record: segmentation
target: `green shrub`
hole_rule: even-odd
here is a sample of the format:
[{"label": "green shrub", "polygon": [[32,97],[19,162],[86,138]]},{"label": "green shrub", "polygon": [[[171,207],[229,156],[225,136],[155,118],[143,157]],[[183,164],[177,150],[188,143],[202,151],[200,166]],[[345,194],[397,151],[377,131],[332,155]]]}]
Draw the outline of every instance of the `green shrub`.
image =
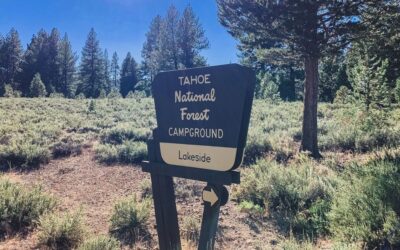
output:
[{"label": "green shrub", "polygon": [[243,160],[243,164],[246,165],[254,164],[255,162],[269,151],[271,150],[271,146],[269,142],[266,137],[267,136],[261,136],[258,134],[250,134],[247,140],[246,147]]},{"label": "green shrub", "polygon": [[400,157],[396,156],[397,157],[375,160],[364,166],[354,165],[348,168],[344,174],[344,179],[334,197],[333,202],[332,209],[329,214],[330,224],[330,229],[335,236],[340,240],[347,242],[353,242],[362,241],[366,243],[369,248],[378,247],[383,245],[388,242],[395,248],[400,246],[400,232],[399,228],[400,222]]},{"label": "green shrub", "polygon": [[52,151],[53,158],[57,158],[70,156],[73,155],[73,156],[80,155],[82,152],[82,142],[78,140],[74,140],[73,138],[69,137],[62,139],[61,141],[54,144],[51,149]]},{"label": "green shrub", "polygon": [[96,149],[96,156],[97,160],[103,163],[109,164],[118,163],[116,162],[122,163],[126,163],[128,164],[141,162],[143,160],[147,157],[147,147],[146,143],[142,142],[125,141],[123,145],[115,145],[109,144],[99,145]]},{"label": "green shrub", "polygon": [[10,98],[15,97],[21,97],[21,92],[19,91],[13,90],[12,86],[10,84],[6,84],[4,87],[4,97]]},{"label": "green shrub", "polygon": [[100,236],[93,238],[86,241],[77,249],[79,250],[120,250],[120,244],[118,240],[112,237],[104,236]]},{"label": "green shrub", "polygon": [[103,132],[102,133],[100,137],[102,143],[115,144],[121,144],[125,141],[127,140],[138,141],[147,141],[151,134],[151,131],[147,128],[135,128],[130,124],[122,124],[117,126],[110,129],[108,129]]},{"label": "green shrub", "polygon": [[106,145],[98,145],[95,150],[96,156],[96,158],[99,162],[107,164],[111,164],[119,162],[119,153],[117,147],[114,145],[108,144],[104,144]]},{"label": "green shrub", "polygon": [[80,100],[82,100],[86,98],[86,97],[83,93],[79,93],[79,94],[75,96],[75,99]]},{"label": "green shrub", "polygon": [[288,232],[292,231],[299,235],[311,235],[326,234],[328,229],[326,214],[329,210],[335,183],[335,179],[330,170],[316,165],[311,160],[301,160],[299,163],[285,166],[263,160],[245,171],[243,177],[241,185],[234,191],[233,196],[241,202],[246,201],[259,210],[266,209],[276,220],[279,226],[283,231]]},{"label": "green shrub", "polygon": [[23,228],[32,226],[36,224],[36,220],[43,214],[53,209],[55,205],[55,201],[51,196],[45,195],[40,187],[29,189],[25,188],[18,184],[13,183],[6,179],[0,177],[0,236],[7,234],[12,234]]},{"label": "green shrub", "polygon": [[63,215],[56,213],[47,214],[43,216],[39,219],[38,236],[38,244],[41,246],[46,246],[47,248],[56,250],[60,249],[74,249],[82,243],[86,236],[86,232],[80,211],[73,213],[66,213]]},{"label": "green shrub", "polygon": [[49,96],[49,98],[54,98],[58,99],[61,98],[65,98],[63,94],[64,93],[59,93],[53,92],[55,93],[51,93]]},{"label": "green shrub", "polygon": [[355,107],[348,108],[344,108],[335,111],[334,118],[330,121],[325,121],[320,125],[326,127],[327,133],[320,135],[319,140],[321,148],[326,151],[329,150],[347,151],[364,152],[369,152],[381,147],[396,147],[400,145],[400,127],[396,126],[397,122],[396,119],[389,119],[395,114],[387,111],[373,110],[366,112],[361,111]]},{"label": "green shrub", "polygon": [[115,99],[122,98],[122,97],[118,89],[116,88],[112,88],[110,92],[107,96],[107,98],[111,99]]},{"label": "green shrub", "polygon": [[395,99],[398,100],[396,101],[400,103],[400,78],[398,78],[396,82],[395,93]]},{"label": "green shrub", "polygon": [[184,217],[182,224],[181,230],[182,232],[181,233],[185,240],[190,243],[195,244],[197,244],[199,240],[200,234],[200,229],[201,225],[199,220],[193,217],[189,216],[190,217]]},{"label": "green shrub", "polygon": [[111,219],[110,233],[117,238],[124,242],[130,243],[134,243],[142,237],[146,237],[148,233],[147,228],[147,222],[149,218],[151,206],[151,199],[145,199],[140,202],[137,200],[135,196],[130,196],[116,203],[114,207]]},{"label": "green shrub", "polygon": [[335,104],[348,104],[353,102],[353,98],[351,90],[347,87],[343,85],[337,90],[336,95],[334,101]]},{"label": "green shrub", "polygon": [[265,214],[265,208],[261,206],[258,204],[254,204],[253,202],[244,200],[245,201],[240,202],[239,204],[239,208],[241,212],[243,212],[247,213],[251,216],[255,218],[259,218],[262,219],[264,214]]},{"label": "green shrub", "polygon": [[91,99],[88,104],[88,110],[87,108],[88,112],[87,110],[88,113],[92,113],[96,111],[96,104],[95,100]]},{"label": "green shrub", "polygon": [[46,88],[44,84],[41,79],[40,73],[36,73],[33,78],[30,84],[29,92],[31,97],[45,97],[47,94]]},{"label": "green shrub", "polygon": [[280,249],[285,250],[300,250],[298,249],[305,250],[311,250],[316,249],[316,248],[311,241],[305,240],[307,241],[298,241],[294,238],[291,237],[291,238],[285,240],[279,244],[280,248]]},{"label": "green shrub", "polygon": [[8,146],[0,146],[0,169],[5,169],[9,167],[13,168],[30,169],[39,167],[41,163],[42,164],[48,163],[50,159],[50,153],[48,149],[37,145],[26,143],[22,143],[18,144],[12,144]]},{"label": "green shrub", "polygon": [[147,198],[151,198],[152,196],[152,184],[150,179],[145,179],[141,181],[140,184],[141,195],[142,199]]}]

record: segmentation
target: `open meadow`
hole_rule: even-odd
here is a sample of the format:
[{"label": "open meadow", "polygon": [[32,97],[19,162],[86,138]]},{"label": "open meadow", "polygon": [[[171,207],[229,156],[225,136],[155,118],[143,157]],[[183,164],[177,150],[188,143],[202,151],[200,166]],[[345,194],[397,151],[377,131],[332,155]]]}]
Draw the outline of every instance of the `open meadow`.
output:
[{"label": "open meadow", "polygon": [[[152,129],[156,127],[154,104],[151,98],[68,99],[62,98],[0,98],[0,249],[34,249],[48,247],[52,249],[100,249],[119,249],[120,243],[124,249],[152,249],[157,247],[157,241],[149,175],[142,172],[138,164],[147,157],[146,141],[150,138]],[[395,106],[387,110],[375,110],[367,115],[356,105],[321,104],[318,112],[319,126],[318,134],[322,158],[315,160],[299,150],[301,135],[302,103],[254,100],[246,151],[241,169],[241,184],[230,187],[230,201],[222,209],[217,239],[217,249],[359,249],[391,246],[400,247],[400,123],[400,108]],[[202,183],[175,178],[175,186],[182,239],[186,250],[194,248],[199,236],[199,228],[202,211],[201,198]]]}]

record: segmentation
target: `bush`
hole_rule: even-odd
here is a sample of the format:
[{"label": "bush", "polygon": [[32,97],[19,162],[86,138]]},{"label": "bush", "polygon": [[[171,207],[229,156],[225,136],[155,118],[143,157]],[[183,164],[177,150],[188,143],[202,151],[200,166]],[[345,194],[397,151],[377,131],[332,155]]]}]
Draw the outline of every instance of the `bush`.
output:
[{"label": "bush", "polygon": [[115,238],[106,236],[99,236],[92,239],[86,241],[77,249],[80,250],[119,250],[120,248],[120,243]]},{"label": "bush", "polygon": [[47,94],[46,88],[44,84],[41,79],[40,73],[36,73],[34,76],[34,77],[31,82],[29,90],[31,98],[32,97],[45,97]]},{"label": "bush", "polygon": [[146,141],[150,138],[151,133],[150,129],[146,128],[136,128],[131,125],[133,124],[122,124],[117,126],[110,129],[105,130],[101,135],[101,142],[103,143],[116,144],[120,144],[124,142],[125,140],[140,141]]},{"label": "bush", "polygon": [[329,214],[330,224],[330,229],[335,236],[340,240],[347,242],[353,242],[362,241],[366,243],[368,248],[381,247],[388,244],[395,248],[400,247],[400,181],[400,157],[375,160],[364,166],[354,165],[348,168],[344,174],[344,179],[334,197],[332,209]]},{"label": "bush", "polygon": [[107,96],[107,98],[112,99],[122,98],[122,96],[117,88],[112,88],[110,92]]},{"label": "bush", "polygon": [[128,163],[126,164],[137,163],[143,161],[147,156],[147,145],[143,142],[137,142],[127,141],[121,145],[115,145],[109,144],[99,145],[96,149],[96,159],[101,162],[107,164],[118,163]]},{"label": "bush", "polygon": [[289,238],[280,243],[279,245],[282,250],[296,250],[300,249],[305,250],[312,250],[317,248],[313,245],[313,243],[307,240],[305,241],[298,241],[294,238]]},{"label": "bush", "polygon": [[266,136],[261,136],[258,134],[250,134],[248,138],[243,160],[243,165],[247,165],[254,164],[255,162],[269,151],[271,150],[271,146],[269,142],[266,138]]},{"label": "bush", "polygon": [[335,104],[348,104],[353,102],[353,98],[351,90],[347,87],[343,85],[337,90],[336,95],[334,101]]},{"label": "bush", "polygon": [[182,235],[188,243],[189,242],[195,244],[197,244],[199,240],[200,234],[200,228],[201,226],[199,220],[193,217],[184,217],[182,225]]},{"label": "bush", "polygon": [[400,102],[400,78],[398,78],[396,82],[395,93],[395,98],[399,104]]},{"label": "bush", "polygon": [[65,98],[63,93],[58,93],[54,92],[50,94],[49,97],[50,98],[54,98],[58,99],[61,98]]},{"label": "bush", "polygon": [[4,97],[10,98],[15,97],[21,97],[21,92],[19,91],[13,90],[12,86],[10,84],[6,84],[4,87]]},{"label": "bush", "polygon": [[43,193],[41,188],[37,187],[33,189],[27,189],[18,184],[13,183],[6,179],[0,177],[0,236],[14,233],[21,229],[35,225],[38,218],[43,214],[51,210],[55,207],[55,200],[50,196]]},{"label": "bush", "polygon": [[259,204],[254,204],[253,202],[244,200],[245,201],[240,202],[239,204],[239,208],[241,212],[243,212],[247,213],[251,216],[257,219],[262,219],[264,214],[265,214],[265,208],[260,206]]},{"label": "bush", "polygon": [[96,108],[96,102],[92,99],[91,99],[88,104],[88,113],[92,113],[95,112]]},{"label": "bush", "polygon": [[86,98],[87,97],[83,94],[85,93],[80,93],[74,97],[76,98],[74,99],[81,100],[82,100]]},{"label": "bush", "polygon": [[145,179],[141,181],[140,184],[141,195],[142,199],[147,198],[151,198],[152,196],[152,184],[150,179]]},{"label": "bush", "polygon": [[67,213],[63,215],[53,213],[42,216],[39,221],[38,236],[38,242],[40,246],[45,246],[51,249],[57,250],[58,249],[73,249],[79,246],[83,241],[85,237],[86,233],[82,219],[80,211],[73,213]]},{"label": "bush", "polygon": [[110,233],[122,241],[129,243],[133,243],[137,241],[142,237],[148,236],[147,227],[147,222],[150,215],[151,203],[151,199],[145,199],[140,202],[138,202],[135,196],[130,196],[120,201],[115,204],[111,219]]},{"label": "bush", "polygon": [[40,146],[27,143],[23,143],[19,144],[12,144],[8,146],[0,146],[0,169],[13,168],[31,169],[39,167],[41,163],[42,164],[48,163],[50,159],[50,153],[48,149]]},{"label": "bush", "polygon": [[328,132],[320,135],[319,139],[320,141],[321,149],[326,150],[352,151],[359,152],[369,152],[381,147],[396,147],[400,145],[400,128],[396,126],[397,121],[388,118],[393,115],[390,112],[377,110],[371,110],[368,112],[359,111],[355,106],[338,110],[331,122],[326,122],[320,125],[325,127]]},{"label": "bush", "polygon": [[72,139],[71,137],[68,137],[63,139],[62,138],[61,142],[55,143],[52,147],[52,152],[53,158],[57,158],[70,156],[73,155],[73,156],[80,155],[82,152],[82,142],[77,140]]},{"label": "bush", "polygon": [[[300,235],[323,235],[327,233],[328,229],[328,223],[326,214],[329,210],[335,183],[335,178],[328,169],[317,167],[311,160],[304,160],[296,164],[289,165],[285,167],[275,163],[262,160],[244,172],[241,186],[234,190],[233,195],[240,202],[250,202],[248,204],[260,211],[263,209],[267,210],[277,222],[279,227],[284,231],[288,233],[291,231]],[[255,210],[251,209],[249,211],[253,212]]]}]

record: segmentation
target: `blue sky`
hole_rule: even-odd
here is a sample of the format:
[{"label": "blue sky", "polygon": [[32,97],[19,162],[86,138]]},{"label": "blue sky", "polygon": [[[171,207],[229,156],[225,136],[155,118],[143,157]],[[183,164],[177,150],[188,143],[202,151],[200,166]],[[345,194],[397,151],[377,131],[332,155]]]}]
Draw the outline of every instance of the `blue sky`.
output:
[{"label": "blue sky", "polygon": [[237,61],[237,55],[236,42],[218,22],[216,0],[95,0],[0,0],[0,34],[4,35],[13,27],[17,29],[20,35],[24,49],[34,33],[35,34],[41,27],[50,32],[52,27],[58,28],[62,34],[67,31],[74,50],[79,55],[91,27],[95,27],[102,49],[107,48],[110,56],[115,50],[118,54],[121,61],[128,51],[132,52],[137,61],[141,61],[140,52],[145,39],[145,34],[153,17],[159,14],[164,16],[170,4],[174,4],[181,12],[186,5],[190,4],[199,18],[211,45],[210,49],[203,51],[202,54],[207,58],[210,65],[224,64]]}]

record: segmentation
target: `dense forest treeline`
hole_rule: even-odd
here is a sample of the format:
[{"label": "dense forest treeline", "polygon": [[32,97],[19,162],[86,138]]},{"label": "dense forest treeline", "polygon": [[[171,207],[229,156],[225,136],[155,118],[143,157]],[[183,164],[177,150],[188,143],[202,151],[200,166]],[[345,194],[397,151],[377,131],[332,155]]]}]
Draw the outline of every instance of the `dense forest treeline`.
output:
[{"label": "dense forest treeline", "polygon": [[[67,34],[61,36],[59,29],[53,28],[49,33],[42,29],[33,36],[26,49],[22,47],[17,30],[12,28],[5,37],[0,35],[0,96],[23,96],[30,97],[60,94],[66,97],[87,97],[96,98],[110,94],[126,96],[131,92],[139,92],[143,95],[151,95],[150,84],[156,74],[161,71],[203,66],[207,64],[206,59],[199,53],[203,50],[209,48],[209,42],[198,18],[191,7],[187,6],[181,15],[174,6],[170,6],[165,16],[156,16],[150,24],[141,53],[142,57],[139,64],[129,52],[120,63],[120,59],[115,51],[110,58],[107,49],[102,49],[94,29],[90,30],[79,59],[77,53],[73,50]],[[338,101],[348,102],[355,98],[367,104],[375,102],[383,106],[400,99],[400,42],[395,27],[389,25],[399,20],[399,13],[380,13],[380,20],[376,21],[373,17],[377,10],[371,8],[362,15],[366,20],[363,39],[354,42],[350,42],[336,53],[327,53],[322,56],[319,65],[319,88],[318,95],[319,101],[333,102],[336,96]],[[270,38],[266,34],[260,35],[249,29],[234,35],[239,41],[239,51],[240,63],[252,67],[257,74],[256,98],[280,99],[289,101],[302,100],[304,96],[305,73],[300,54],[290,52],[286,45]]]},{"label": "dense forest treeline", "polygon": [[125,96],[136,91],[150,95],[150,83],[156,73],[162,70],[167,70],[196,67],[206,65],[206,59],[200,55],[200,51],[209,47],[209,42],[205,36],[204,31],[198,19],[190,6],[186,7],[181,14],[174,6],[170,6],[165,17],[157,16],[151,22],[142,51],[142,62],[138,64],[129,51],[120,65],[119,57],[115,51],[110,60],[108,51],[101,48],[100,42],[93,27],[89,32],[79,60],[77,53],[73,50],[67,34],[61,36],[58,28],[53,28],[50,33],[42,29],[33,36],[26,49],[22,46],[17,29],[12,28],[4,38],[0,33],[0,96],[12,96],[39,97],[53,95],[62,95],[70,98],[78,96],[83,97],[97,98],[108,94]]}]

